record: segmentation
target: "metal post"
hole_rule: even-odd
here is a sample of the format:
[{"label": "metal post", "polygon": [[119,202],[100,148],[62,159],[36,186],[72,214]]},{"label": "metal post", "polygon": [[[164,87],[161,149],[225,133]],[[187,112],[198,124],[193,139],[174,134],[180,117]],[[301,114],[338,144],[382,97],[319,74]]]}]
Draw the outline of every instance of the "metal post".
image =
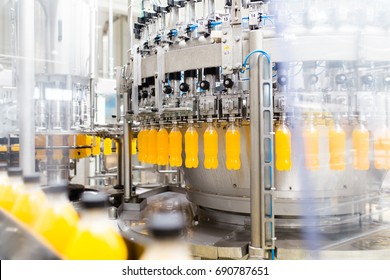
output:
[{"label": "metal post", "polygon": [[131,147],[132,135],[131,124],[129,124],[126,117],[129,110],[129,94],[127,90],[123,93],[124,105],[124,113],[125,111],[123,122],[123,147],[124,155],[123,153],[124,161],[123,171],[124,173],[124,201],[127,202],[131,200],[131,198],[135,196],[135,191],[132,187],[132,181],[131,168],[132,164],[131,159]]},{"label": "metal post", "polygon": [[114,37],[113,30],[113,22],[114,24],[113,17],[113,13],[112,0],[109,0],[109,33],[108,37],[109,41],[109,78],[112,79],[114,78],[114,66],[113,47],[113,35]]},{"label": "metal post", "polygon": [[[250,102],[251,122],[250,126],[251,130],[251,176],[251,242],[249,250],[249,257],[254,259],[263,258],[269,258],[275,247],[274,229],[273,202],[274,179],[273,164],[273,107],[272,84],[272,74],[271,65],[264,56],[255,54],[254,57],[257,57],[257,62],[252,61],[250,73]],[[250,34],[250,51],[262,50],[263,44],[263,36],[261,31],[252,31]]]},{"label": "metal post", "polygon": [[95,95],[94,81],[95,77],[95,68],[96,54],[95,56],[96,50],[96,30],[95,32],[96,24],[96,12],[97,14],[96,0],[90,0],[90,57],[89,61],[90,81],[90,119],[91,129],[94,129],[95,119],[95,112],[96,108]]},{"label": "metal post", "polygon": [[[133,2],[132,0],[128,0],[128,28],[129,46],[129,50],[132,48],[133,44]],[[130,52],[129,54],[129,59],[130,57]]]},{"label": "metal post", "polygon": [[19,125],[20,131],[20,165],[23,170],[23,176],[29,176],[35,174],[35,147],[34,142],[35,134],[34,111],[34,102],[33,97],[35,85],[35,70],[34,59],[35,51],[34,47],[35,43],[34,36],[34,1],[28,0],[19,0],[19,56],[20,56],[18,68],[19,75],[18,90]]}]

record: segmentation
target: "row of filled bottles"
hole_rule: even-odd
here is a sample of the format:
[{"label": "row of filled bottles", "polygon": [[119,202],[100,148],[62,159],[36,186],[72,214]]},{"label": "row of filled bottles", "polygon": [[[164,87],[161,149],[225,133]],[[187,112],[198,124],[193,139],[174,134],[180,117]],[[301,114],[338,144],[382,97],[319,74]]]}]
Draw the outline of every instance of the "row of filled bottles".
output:
[{"label": "row of filled bottles", "polygon": [[[66,146],[78,147],[80,148],[69,148],[69,157],[72,159],[78,159],[85,158],[91,156],[97,156],[103,153],[103,155],[112,155],[114,144],[116,153],[118,153],[118,143],[114,139],[108,138],[103,139],[98,136],[93,136],[85,134],[78,134],[76,135],[71,135],[66,138],[68,138]],[[64,140],[64,136],[60,135],[53,135],[52,138],[53,154],[52,156],[54,160],[61,160],[63,157],[63,149],[57,149],[54,147],[62,147],[66,145],[63,144]],[[35,138],[35,143],[36,147],[46,147],[46,137],[43,135],[37,135]],[[36,160],[45,160],[47,156],[47,149],[36,149]],[[132,146],[132,154],[136,154],[136,139],[133,139]],[[89,147],[87,148],[81,148],[83,147]]]},{"label": "row of filled bottles", "polygon": [[[353,168],[356,170],[368,170],[370,167],[370,133],[365,124],[361,122],[354,129],[352,133]],[[332,127],[328,131],[329,145],[328,149],[329,157],[329,166],[330,170],[345,170],[346,166],[346,134],[337,120]],[[275,151],[276,161],[275,165],[277,170],[282,171],[286,171],[290,170],[292,166],[291,153],[291,132],[284,119],[279,126],[277,126],[275,133]],[[320,150],[319,145],[319,132],[317,127],[312,122],[305,126],[303,133],[303,150],[306,168],[309,170],[317,170],[320,168],[319,155]],[[386,128],[375,130],[373,137],[374,145],[374,167],[377,169],[390,169],[390,130]]]},{"label": "row of filled bottles", "polygon": [[[138,160],[143,163],[156,164],[162,166],[169,165],[173,167],[181,167],[183,163],[182,157],[183,137],[181,132],[175,124],[170,132],[164,127],[160,127],[158,131],[156,127],[152,126],[149,128],[143,126],[138,135]],[[226,167],[229,170],[239,170],[241,165],[240,156],[240,131],[232,122],[228,128],[225,137]],[[204,155],[204,168],[209,169],[214,169],[218,168],[218,133],[210,122],[203,135]],[[190,124],[184,135],[185,163],[185,168],[197,168],[199,165],[198,133],[193,124]]]},{"label": "row of filled bottles", "polygon": [[[108,220],[107,209],[104,205],[107,199],[97,202],[98,196],[94,195],[86,200],[83,204],[85,209],[81,213],[81,219],[78,213],[68,199],[67,192],[67,186],[63,184],[47,187],[42,190],[37,180],[31,180],[34,178],[29,178],[22,180],[20,171],[10,170],[7,172],[4,168],[0,168],[0,208],[7,213],[20,222],[39,240],[49,248],[56,252],[60,258],[67,259],[127,259],[127,247],[121,235],[112,227]],[[97,219],[98,215],[102,215],[105,217]]]}]

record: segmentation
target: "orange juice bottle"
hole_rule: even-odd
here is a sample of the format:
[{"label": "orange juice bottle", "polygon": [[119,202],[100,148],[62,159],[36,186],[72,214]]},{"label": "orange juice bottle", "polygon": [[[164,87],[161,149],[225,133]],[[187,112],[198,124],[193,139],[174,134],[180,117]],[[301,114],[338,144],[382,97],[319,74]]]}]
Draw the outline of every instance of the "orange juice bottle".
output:
[{"label": "orange juice bottle", "polygon": [[331,171],[332,170],[344,170],[345,168],[345,154],[346,138],[345,133],[341,126],[336,122],[335,126],[330,129],[329,132],[329,148],[330,158],[329,162]]},{"label": "orange juice bottle", "polygon": [[92,154],[93,156],[97,156],[100,155],[101,151],[101,138],[97,136],[93,137],[93,143]]},{"label": "orange juice bottle", "polygon": [[192,123],[191,123],[189,127],[185,133],[185,155],[186,153],[185,166],[188,168],[197,168],[198,166],[198,134]]},{"label": "orange juice bottle", "polygon": [[144,150],[143,162],[148,163],[149,163],[149,133],[150,129],[146,128],[145,129],[143,141],[144,140],[143,148]]},{"label": "orange juice bottle", "polygon": [[[88,135],[84,134],[78,134],[76,137],[76,145],[79,146],[91,146],[92,144],[92,137]],[[91,155],[91,148],[79,148],[81,149],[77,149],[77,152],[78,158],[83,158],[87,157]]]},{"label": "orange juice bottle", "polygon": [[304,147],[304,151],[305,165],[307,169],[312,170],[318,170],[319,168],[319,133],[313,122],[313,120],[311,120],[309,124],[304,128],[303,137]]},{"label": "orange juice bottle", "polygon": [[24,189],[24,187],[22,177],[22,170],[19,168],[8,168],[7,172],[8,178],[8,180],[4,181],[4,187],[3,185],[2,195],[0,199],[0,206],[6,211],[10,213],[12,209],[17,198],[23,193]]},{"label": "orange juice bottle", "polygon": [[203,135],[204,141],[204,167],[207,169],[216,169],[218,166],[218,136],[217,132],[211,123],[210,123]]},{"label": "orange juice bottle", "polygon": [[[37,147],[42,148],[46,146],[46,137],[43,135],[36,135],[35,138],[35,147]],[[44,149],[36,149],[36,156],[35,156],[37,160],[45,160],[46,158],[46,150]]]},{"label": "orange juice bottle", "polygon": [[169,134],[169,160],[171,167],[178,167],[182,166],[182,134],[175,124]]},{"label": "orange juice bottle", "polygon": [[47,199],[41,188],[39,187],[39,183],[40,179],[38,174],[37,176],[33,175],[34,176],[23,177],[24,185],[24,191],[16,197],[14,204],[10,212],[16,218],[28,226],[32,228],[38,219],[42,214],[44,209],[43,205],[44,206],[47,201]]},{"label": "orange juice bottle", "polygon": [[225,143],[226,161],[226,166],[228,170],[239,170],[241,165],[240,156],[240,132],[233,122],[228,128],[225,137],[226,145]]},{"label": "orange juice bottle", "polygon": [[78,224],[76,232],[69,242],[64,254],[65,259],[78,260],[125,260],[128,256],[128,251],[125,243],[121,235],[113,228],[113,224],[108,219],[107,210],[105,206],[107,198],[104,194],[98,194],[84,193],[82,197],[82,202],[84,209],[81,213],[81,219]]},{"label": "orange juice bottle", "polygon": [[368,170],[370,165],[369,158],[369,133],[367,129],[362,122],[361,124],[360,122],[359,126],[354,129],[352,135],[353,146],[354,162],[353,167],[354,165],[354,169],[359,170]]},{"label": "orange juice bottle", "polygon": [[281,124],[276,128],[275,137],[275,151],[276,161],[275,165],[277,170],[282,171],[287,171],[291,169],[291,133],[287,125],[286,124],[285,119],[283,119]]},{"label": "orange juice bottle", "polygon": [[112,139],[110,138],[105,138],[103,142],[103,154],[106,155],[111,155],[112,153]]},{"label": "orange juice bottle", "polygon": [[157,132],[156,128],[152,126],[148,134],[148,150],[147,148],[148,153],[147,162],[151,164],[156,164],[157,162]]},{"label": "orange juice bottle", "polygon": [[163,127],[161,127],[158,132],[157,135],[157,144],[158,142],[157,151],[157,164],[161,166],[164,166],[168,164],[169,160],[169,138],[167,130]]},{"label": "orange juice bottle", "polygon": [[139,162],[145,162],[145,157],[146,149],[145,151],[146,137],[147,131],[145,127],[143,127],[138,134],[138,158]]},{"label": "orange juice bottle", "polygon": [[44,207],[44,210],[35,223],[34,226],[35,231],[52,245],[60,255],[64,254],[69,242],[76,232],[79,219],[77,212],[67,198],[67,183],[61,182],[60,183],[46,187],[44,190],[48,200]]},{"label": "orange juice bottle", "polygon": [[374,134],[374,164],[376,169],[390,169],[390,132],[388,128],[384,127],[381,128],[376,130]]},{"label": "orange juice bottle", "polygon": [[5,192],[7,189],[9,185],[9,180],[7,172],[7,164],[3,163],[0,163],[0,208],[2,208],[2,203],[4,196]]}]

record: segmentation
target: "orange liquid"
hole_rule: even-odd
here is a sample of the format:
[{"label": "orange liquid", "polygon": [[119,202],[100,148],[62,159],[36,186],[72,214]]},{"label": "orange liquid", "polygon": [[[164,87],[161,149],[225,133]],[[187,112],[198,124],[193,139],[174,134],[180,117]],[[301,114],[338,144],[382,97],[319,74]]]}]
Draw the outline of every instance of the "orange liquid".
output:
[{"label": "orange liquid", "polygon": [[226,144],[225,143],[226,161],[226,166],[228,170],[239,170],[241,165],[240,156],[240,132],[234,125],[230,125],[228,129],[225,136]]},{"label": "orange liquid", "polygon": [[190,125],[185,134],[185,155],[186,153],[185,166],[188,168],[197,168],[198,166],[198,134],[195,128],[191,125]]},{"label": "orange liquid", "polygon": [[157,130],[153,127],[149,130],[148,137],[148,148],[147,150],[148,154],[147,158],[147,162],[151,164],[156,164],[157,162]]},{"label": "orange liquid", "polygon": [[[80,134],[76,136],[76,145],[79,146],[91,146],[92,144],[92,137],[88,135],[82,134]],[[77,149],[77,158],[83,158],[87,157],[91,155],[91,149],[89,148],[80,148],[82,149]]]},{"label": "orange liquid", "polygon": [[319,168],[319,133],[315,126],[313,125],[309,125],[311,126],[306,127],[303,133],[305,160],[305,165],[307,169],[312,170],[318,170]]},{"label": "orange liquid", "polygon": [[103,142],[103,154],[106,155],[111,155],[112,153],[112,140],[109,138],[105,138]]},{"label": "orange liquid", "polygon": [[381,128],[383,129],[378,129],[374,134],[374,164],[376,169],[390,169],[390,133],[389,129],[385,128]]},{"label": "orange liquid", "polygon": [[47,202],[45,194],[40,190],[33,190],[35,191],[26,190],[17,196],[14,204],[12,208],[11,213],[18,219],[23,222],[28,226],[33,227],[36,222],[43,213],[45,203]]},{"label": "orange liquid", "polygon": [[352,134],[353,142],[354,165],[354,169],[359,170],[368,170],[370,165],[369,158],[369,133],[367,129],[363,126],[358,127],[360,128],[355,128]]},{"label": "orange liquid", "polygon": [[291,134],[289,128],[283,123],[276,129],[275,138],[275,145],[276,165],[276,169],[280,171],[287,171],[291,169]]},{"label": "orange liquid", "polygon": [[100,155],[101,151],[100,149],[101,147],[101,138],[96,136],[93,138],[93,142],[92,155],[96,156]]},{"label": "orange liquid", "polygon": [[34,227],[37,233],[38,233],[51,244],[61,254],[65,254],[66,249],[70,241],[74,236],[76,232],[79,219],[78,215],[76,211],[70,203],[59,205],[47,205],[39,218],[35,224]]},{"label": "orange liquid", "polygon": [[2,194],[0,198],[0,207],[4,209],[6,211],[10,213],[12,209],[16,200],[23,192],[24,188],[21,184],[19,185],[13,185],[9,182],[5,184],[4,183],[2,190]]},{"label": "orange liquid", "polygon": [[131,147],[131,151],[132,155],[138,154],[137,153],[137,138],[133,138],[132,140]]},{"label": "orange liquid", "polygon": [[69,243],[68,247],[65,252],[65,258],[72,260],[123,260],[127,259],[127,248],[125,243],[120,234],[110,228],[98,227],[92,227],[80,223],[76,233],[73,238]]},{"label": "orange liquid", "polygon": [[167,130],[164,128],[162,128],[158,131],[157,136],[157,144],[158,142],[157,151],[157,163],[158,165],[163,166],[167,165],[169,161],[169,138]]},{"label": "orange liquid", "polygon": [[139,162],[145,162],[146,152],[146,146],[145,148],[146,142],[146,138],[147,130],[144,128],[142,128],[138,135],[138,158]]},{"label": "orange liquid", "polygon": [[335,127],[330,129],[329,132],[329,145],[330,160],[329,162],[331,171],[332,170],[344,170],[345,168],[345,152],[346,138],[344,130],[339,126],[337,124]]},{"label": "orange liquid", "polygon": [[[77,159],[78,157],[77,153],[77,149],[69,149],[69,155],[70,159]],[[69,135],[68,140],[68,145],[73,147],[74,145],[75,147],[75,135]]]},{"label": "orange liquid", "polygon": [[174,126],[169,135],[169,149],[170,163],[171,167],[178,167],[182,166],[182,135],[179,129],[175,126]]},{"label": "orange liquid", "polygon": [[204,167],[207,169],[216,169],[218,166],[218,136],[217,132],[211,124],[210,124],[206,130],[203,136],[204,140]]}]

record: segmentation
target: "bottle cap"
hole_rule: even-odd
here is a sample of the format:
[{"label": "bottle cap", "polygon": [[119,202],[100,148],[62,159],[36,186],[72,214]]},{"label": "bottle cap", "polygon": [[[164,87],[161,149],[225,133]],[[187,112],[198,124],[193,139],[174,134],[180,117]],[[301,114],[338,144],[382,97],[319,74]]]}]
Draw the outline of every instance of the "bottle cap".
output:
[{"label": "bottle cap", "polygon": [[185,225],[183,213],[173,212],[175,213],[156,213],[152,214],[147,225],[148,229],[153,237],[160,239],[166,239],[179,237],[182,233]]},{"label": "bottle cap", "polygon": [[107,195],[103,193],[85,192],[84,192],[81,197],[81,201],[84,208],[89,209],[103,208],[107,206],[108,198],[108,196]]}]

